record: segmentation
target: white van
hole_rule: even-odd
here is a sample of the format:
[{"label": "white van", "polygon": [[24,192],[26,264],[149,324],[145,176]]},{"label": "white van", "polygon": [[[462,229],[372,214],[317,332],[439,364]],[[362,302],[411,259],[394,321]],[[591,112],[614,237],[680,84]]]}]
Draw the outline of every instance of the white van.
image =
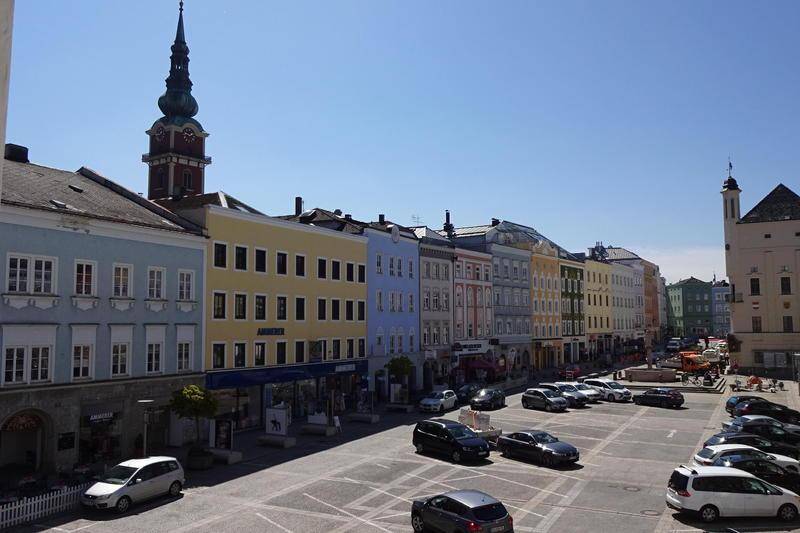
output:
[{"label": "white van", "polygon": [[177,459],[170,457],[150,457],[125,461],[96,478],[97,482],[88,488],[81,497],[81,504],[86,507],[101,509],[114,509],[120,513],[126,512],[132,503],[139,502],[162,495],[179,496],[185,482],[184,471]]},{"label": "white van", "polygon": [[593,388],[599,392],[602,398],[610,402],[617,401],[630,401],[632,398],[632,393],[624,386],[613,380],[605,378],[590,378],[585,380],[582,382]]},{"label": "white van", "polygon": [[704,522],[710,523],[721,517],[768,517],[776,516],[782,520],[789,522],[797,519],[800,496],[786,489],[777,487],[764,481],[745,471],[727,467],[705,466],[690,467],[681,465],[672,472],[666,493],[666,506],[681,512],[697,513]]}]

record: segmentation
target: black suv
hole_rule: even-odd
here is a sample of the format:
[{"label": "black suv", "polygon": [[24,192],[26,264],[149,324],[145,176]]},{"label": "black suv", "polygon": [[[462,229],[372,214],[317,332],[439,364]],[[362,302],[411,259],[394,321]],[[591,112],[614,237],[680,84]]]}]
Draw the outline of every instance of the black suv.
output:
[{"label": "black suv", "polygon": [[470,407],[474,410],[501,408],[505,406],[505,396],[504,392],[498,389],[481,389],[470,401]]},{"label": "black suv", "polygon": [[489,444],[468,427],[455,421],[443,419],[435,419],[418,422],[413,432],[412,442],[416,449],[417,453],[436,453],[446,455],[454,462],[458,463],[465,460],[476,460],[488,458],[489,454]]},{"label": "black suv", "polygon": [[456,390],[457,399],[460,404],[466,404],[470,402],[470,401],[481,388],[480,384],[474,383],[469,383],[463,385]]},{"label": "black suv", "polygon": [[422,500],[415,500],[412,504],[412,526],[415,533],[420,533],[433,531],[444,532],[466,531],[479,533],[513,533],[513,519],[501,502],[483,492],[472,490],[459,490],[446,493]]},{"label": "black suv", "polygon": [[705,441],[704,447],[715,445],[730,444],[742,444],[752,446],[764,452],[769,453],[784,455],[795,458],[800,458],[800,448],[787,443],[775,441],[759,435],[743,432],[722,432],[714,435]]}]

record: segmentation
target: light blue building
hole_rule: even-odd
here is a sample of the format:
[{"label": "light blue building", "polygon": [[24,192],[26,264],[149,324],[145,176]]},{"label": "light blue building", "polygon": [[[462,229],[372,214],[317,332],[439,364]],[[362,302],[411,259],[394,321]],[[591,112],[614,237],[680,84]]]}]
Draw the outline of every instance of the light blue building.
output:
[{"label": "light blue building", "polygon": [[730,332],[731,323],[730,302],[730,285],[724,280],[719,281],[713,280],[711,289],[712,295],[712,333],[715,337],[725,339]]},{"label": "light blue building", "polygon": [[70,468],[76,463],[111,463],[134,454],[143,444],[144,404],[137,400],[150,400],[148,451],[184,442],[184,427],[163,410],[172,392],[189,383],[202,384],[204,240],[201,229],[88,169],[69,172],[28,163],[26,148],[7,146],[0,214],[0,343],[3,362],[0,379],[0,467],[14,465],[23,470]]}]

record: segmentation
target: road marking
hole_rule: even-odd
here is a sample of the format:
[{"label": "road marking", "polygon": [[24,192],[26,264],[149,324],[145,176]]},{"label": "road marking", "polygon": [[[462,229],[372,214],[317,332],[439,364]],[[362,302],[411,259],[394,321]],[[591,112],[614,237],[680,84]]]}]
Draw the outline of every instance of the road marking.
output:
[{"label": "road marking", "polygon": [[673,429],[667,434],[667,438],[672,438],[676,432],[677,431]]},{"label": "road marking", "polygon": [[390,467],[382,464],[377,463],[373,463],[377,466],[386,469],[391,469]]},{"label": "road marking", "polygon": [[303,495],[321,504],[331,508],[339,512],[357,520],[363,522],[376,528],[387,533],[391,533],[390,531],[369,520],[364,519],[356,515],[345,510],[323,501],[309,494],[304,492]]},{"label": "road marking", "polygon": [[267,517],[260,513],[256,512],[255,514],[267,522],[277,527],[283,531],[287,533],[293,533],[292,531],[275,522]]},{"label": "road marking", "polygon": [[523,512],[524,513],[533,515],[541,518],[545,518],[545,515],[544,515],[528,510],[512,505],[505,503],[505,506],[513,508]]},{"label": "road marking", "polygon": [[343,478],[343,479],[351,482],[357,484],[366,486],[372,490],[379,492],[400,500],[407,503],[412,503],[412,500],[399,496],[390,493],[386,491],[372,486],[366,483],[348,478]]}]

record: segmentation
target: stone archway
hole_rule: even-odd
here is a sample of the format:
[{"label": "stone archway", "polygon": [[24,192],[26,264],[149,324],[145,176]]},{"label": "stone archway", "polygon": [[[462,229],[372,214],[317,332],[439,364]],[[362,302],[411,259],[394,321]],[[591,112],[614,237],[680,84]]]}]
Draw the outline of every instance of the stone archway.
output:
[{"label": "stone archway", "polygon": [[23,409],[5,418],[0,425],[0,467],[12,465],[30,468],[36,471],[46,468],[53,463],[52,437],[53,425],[51,418],[43,411],[36,409]]}]

